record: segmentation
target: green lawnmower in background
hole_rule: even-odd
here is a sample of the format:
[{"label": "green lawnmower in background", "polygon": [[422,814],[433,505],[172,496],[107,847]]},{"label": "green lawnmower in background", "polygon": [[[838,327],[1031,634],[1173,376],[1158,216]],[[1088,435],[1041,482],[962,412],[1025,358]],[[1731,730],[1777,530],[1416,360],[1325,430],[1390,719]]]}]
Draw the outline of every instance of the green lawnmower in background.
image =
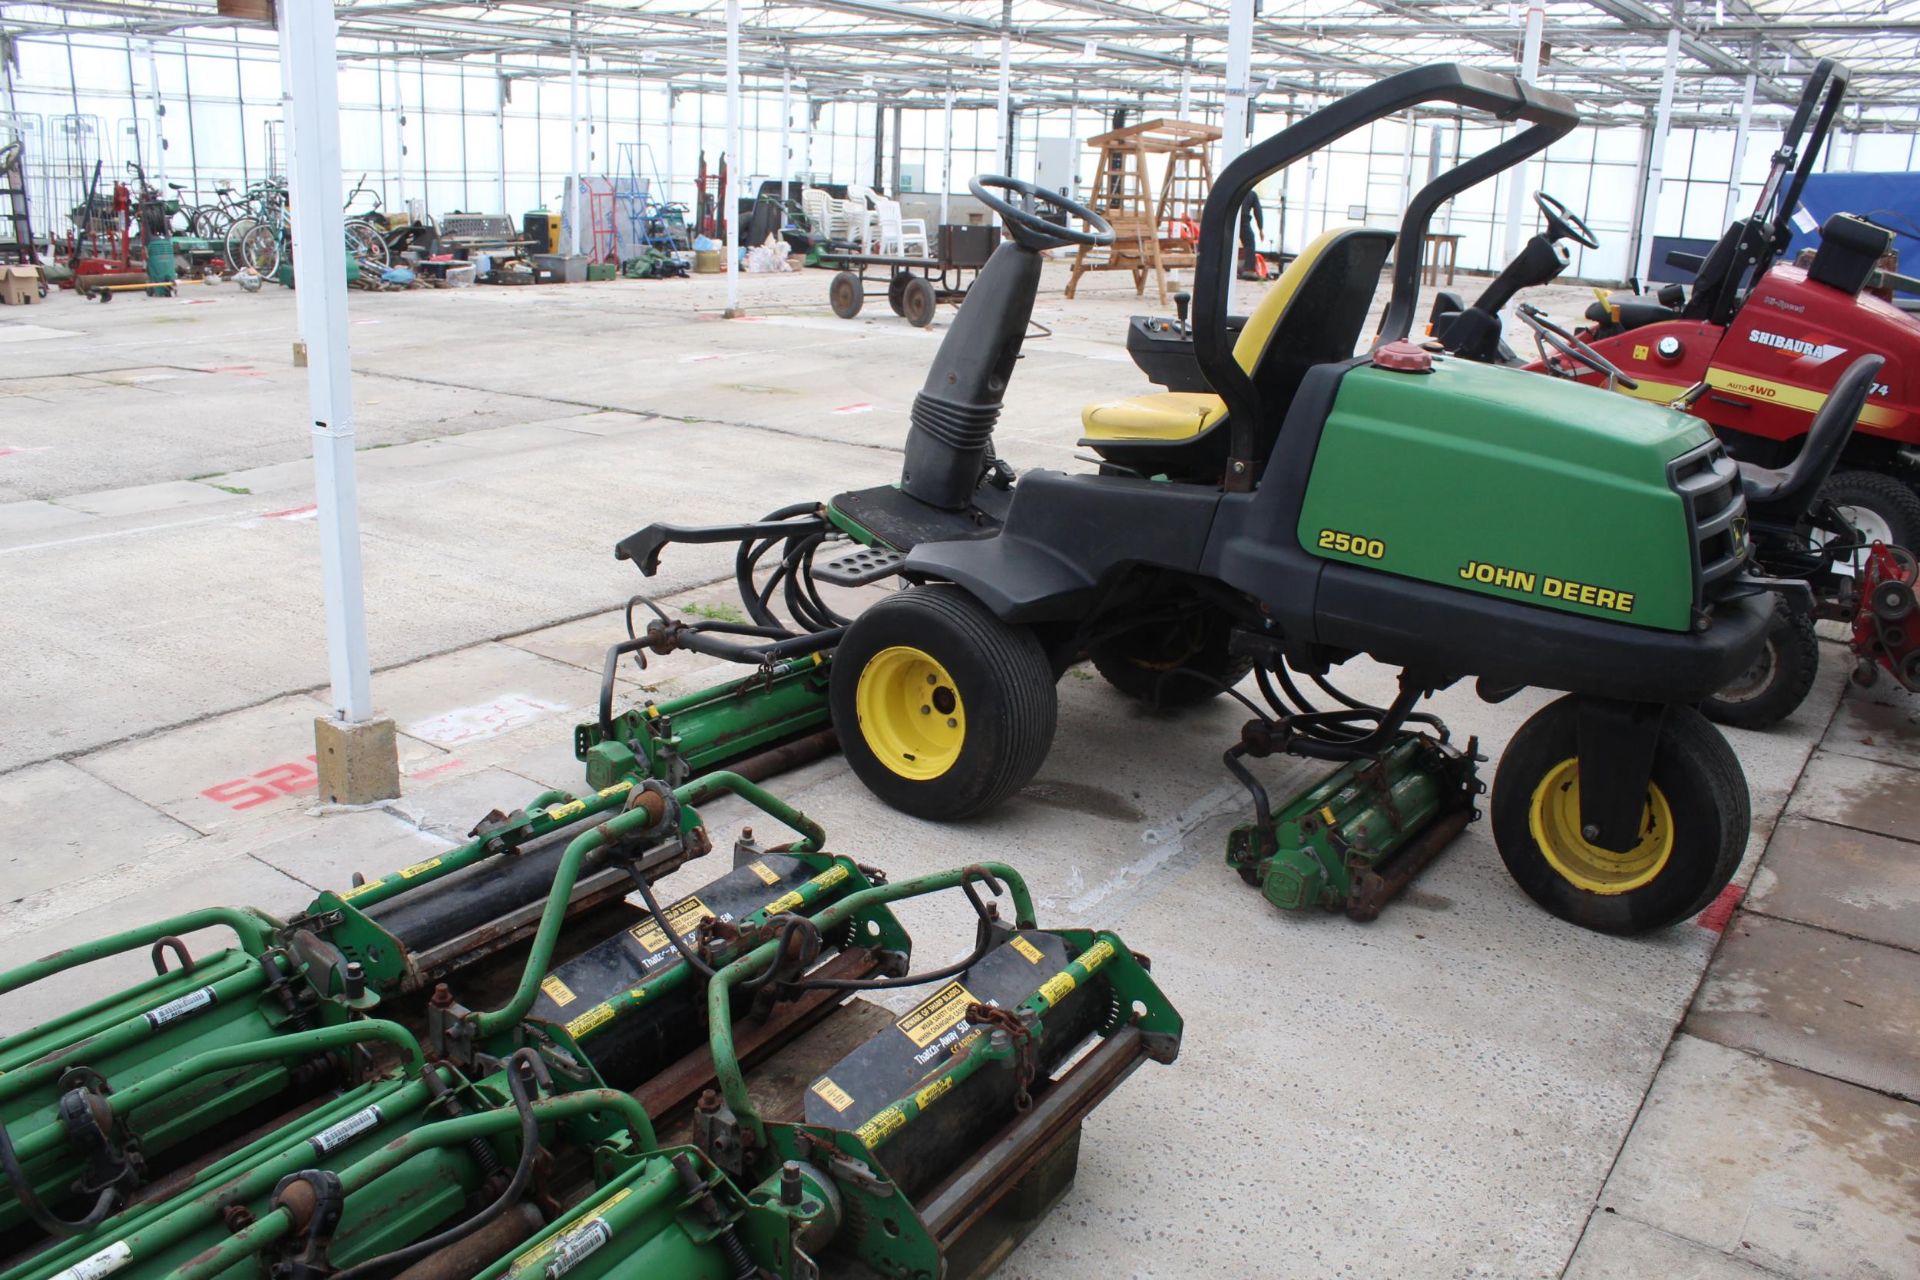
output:
[{"label": "green lawnmower in background", "polygon": [[[900,482],[785,508],[751,524],[695,528],[653,524],[617,548],[650,575],[670,542],[734,543],[747,624],[656,620],[641,641],[660,651],[689,648],[779,670],[830,658],[813,677],[852,769],[882,799],[913,816],[952,821],[988,811],[1031,779],[1055,733],[1057,677],[1084,657],[1123,692],[1162,708],[1232,693],[1257,711],[1227,759],[1255,795],[1255,822],[1237,833],[1228,860],[1279,906],[1333,905],[1367,917],[1474,815],[1474,751],[1453,746],[1421,699],[1468,677],[1488,702],[1534,686],[1566,692],[1527,721],[1504,751],[1492,788],[1493,839],[1520,887],[1552,913],[1591,929],[1626,934],[1664,927],[1702,910],[1733,876],[1749,833],[1749,797],[1738,758],[1693,705],[1748,667],[1761,647],[1775,598],[1750,571],[1737,469],[1704,423],[1664,408],[1410,344],[1421,262],[1411,250],[1394,258],[1391,296],[1368,355],[1354,357],[1380,273],[1395,245],[1417,246],[1441,203],[1542,150],[1579,122],[1569,101],[1506,76],[1441,64],[1382,80],[1251,148],[1221,173],[1204,211],[1190,341],[1207,387],[1089,406],[1081,442],[1102,460],[1095,474],[1012,470],[991,442],[1050,247],[1110,244],[1113,232],[1095,212],[1014,178],[980,177],[971,187],[1009,230],[947,334],[913,408]],[[1398,232],[1350,227],[1316,240],[1246,318],[1227,314],[1234,216],[1257,183],[1358,128],[1435,101],[1527,126],[1419,191]],[[1242,760],[1283,751],[1339,764],[1326,782],[1276,811]],[[1329,683],[1331,669],[1364,654],[1401,672],[1391,705],[1371,706]],[[849,620],[832,609],[820,589],[900,578],[904,587]],[[1260,708],[1234,688],[1252,671],[1268,706]],[[1309,681],[1334,701],[1324,709],[1301,692]]]}]

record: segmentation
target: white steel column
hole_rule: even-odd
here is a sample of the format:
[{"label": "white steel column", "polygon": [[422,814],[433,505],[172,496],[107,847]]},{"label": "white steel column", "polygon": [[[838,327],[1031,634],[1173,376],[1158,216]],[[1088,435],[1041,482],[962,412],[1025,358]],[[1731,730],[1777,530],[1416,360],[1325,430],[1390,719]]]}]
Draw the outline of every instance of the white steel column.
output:
[{"label": "white steel column", "polygon": [[[1522,162],[1510,170],[1505,226],[1505,258],[1510,260],[1517,255],[1521,242],[1523,211],[1527,198],[1530,162]],[[1544,0],[1529,0],[1525,21],[1522,54],[1519,70],[1521,79],[1528,84],[1534,84],[1538,78],[1545,15]]]},{"label": "white steel column", "polygon": [[1190,35],[1185,42],[1185,59],[1181,68],[1177,114],[1179,119],[1185,120],[1190,117],[1191,99],[1193,39]]},{"label": "white steel column", "polygon": [[577,39],[577,13],[569,13],[569,102],[570,146],[568,184],[562,210],[567,220],[569,255],[579,255],[581,251],[581,232],[585,214],[578,194],[583,165],[579,51]]},{"label": "white steel column", "polygon": [[329,0],[284,0],[280,7],[280,42],[290,148],[291,228],[300,276],[295,296],[299,330],[307,351],[309,416],[313,450],[325,620],[334,719],[351,724],[372,718],[357,497],[346,297],[335,13]]},{"label": "white steel column", "polygon": [[1227,38],[1224,131],[1222,142],[1222,170],[1245,150],[1247,132],[1249,85],[1254,0],[1231,0]]},{"label": "white steel column", "polygon": [[[1010,31],[1008,27],[1009,17],[1003,16],[1000,47],[996,107],[996,149],[992,171],[1014,168],[1008,157],[1010,141]],[[1005,11],[1010,16],[1010,0]]]},{"label": "white steel column", "polygon": [[1641,217],[1636,244],[1634,277],[1643,282],[1648,272],[1663,177],[1678,62],[1682,0],[1675,0],[1667,41],[1665,62],[1649,151],[1646,181],[1643,188]]},{"label": "white steel column", "polygon": [[779,180],[780,184],[780,198],[783,203],[789,199],[789,188],[791,169],[790,137],[792,105],[792,78],[791,67],[783,68],[782,79]]},{"label": "white steel column", "polygon": [[1402,210],[1410,203],[1413,190],[1413,161],[1418,124],[1415,111],[1409,108],[1404,119],[1405,136],[1403,148],[1403,176],[1400,189],[1399,206]]},{"label": "white steel column", "polygon": [[1740,112],[1733,149],[1724,223],[1731,223],[1743,214],[1741,176],[1748,143],[1756,87],[1757,75],[1749,73],[1745,78]]},{"label": "white steel column", "polygon": [[[747,169],[741,150],[740,119],[740,67],[739,46],[741,15],[740,0],[726,0],[725,127],[729,181],[737,185]],[[725,259],[727,303],[724,315],[730,318],[741,314],[739,303],[739,203],[731,189],[719,192],[723,204],[721,214],[725,221]]]},{"label": "white steel column", "polygon": [[510,90],[509,83],[502,70],[502,56],[496,53],[496,140],[498,160],[497,179],[499,209],[504,213],[508,212],[507,175],[508,168],[505,127],[505,111]]},{"label": "white steel column", "polygon": [[955,92],[950,81],[945,90],[943,105],[942,173],[940,211],[940,225],[946,225],[950,222],[949,208],[952,179],[952,133]]},{"label": "white steel column", "polygon": [[397,60],[392,64],[394,95],[394,108],[392,113],[395,145],[394,160],[396,199],[398,207],[404,214],[407,206],[406,185],[406,162],[407,150],[406,111],[404,99],[404,80]]},{"label": "white steel column", "polygon": [[674,179],[674,111],[675,92],[669,81],[665,86],[666,99],[664,160],[665,170],[661,179],[661,191],[658,198],[662,205],[672,202],[671,190]]},{"label": "white steel column", "polygon": [[149,177],[157,186],[167,172],[167,147],[164,128],[165,109],[160,87],[155,50],[152,41],[140,41],[139,45],[143,53],[146,70],[149,105],[152,117],[150,132],[152,143]]}]

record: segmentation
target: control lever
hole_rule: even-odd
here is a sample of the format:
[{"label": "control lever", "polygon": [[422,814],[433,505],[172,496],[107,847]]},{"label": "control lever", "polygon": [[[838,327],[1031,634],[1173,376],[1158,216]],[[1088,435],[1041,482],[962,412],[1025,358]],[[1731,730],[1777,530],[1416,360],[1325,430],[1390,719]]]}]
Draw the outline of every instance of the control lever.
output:
[{"label": "control lever", "polygon": [[1188,330],[1188,318],[1192,297],[1191,293],[1183,291],[1174,293],[1173,298],[1176,309],[1178,329],[1181,334],[1185,335]]}]

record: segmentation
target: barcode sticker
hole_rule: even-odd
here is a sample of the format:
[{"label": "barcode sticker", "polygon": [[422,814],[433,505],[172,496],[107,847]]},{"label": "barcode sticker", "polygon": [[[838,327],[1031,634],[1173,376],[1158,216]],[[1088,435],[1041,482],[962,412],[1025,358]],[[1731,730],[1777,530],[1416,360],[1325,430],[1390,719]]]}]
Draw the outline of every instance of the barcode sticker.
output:
[{"label": "barcode sticker", "polygon": [[609,1242],[613,1234],[612,1230],[604,1220],[596,1218],[559,1238],[556,1243],[553,1257],[546,1270],[546,1275],[551,1279],[565,1274]]},{"label": "barcode sticker", "polygon": [[324,1156],[344,1145],[353,1138],[379,1124],[382,1118],[379,1106],[375,1103],[335,1123],[309,1139],[317,1154]]},{"label": "barcode sticker", "polygon": [[216,1001],[213,987],[207,986],[174,999],[146,1013],[144,1017],[151,1028],[156,1030],[165,1025],[211,1005]]}]

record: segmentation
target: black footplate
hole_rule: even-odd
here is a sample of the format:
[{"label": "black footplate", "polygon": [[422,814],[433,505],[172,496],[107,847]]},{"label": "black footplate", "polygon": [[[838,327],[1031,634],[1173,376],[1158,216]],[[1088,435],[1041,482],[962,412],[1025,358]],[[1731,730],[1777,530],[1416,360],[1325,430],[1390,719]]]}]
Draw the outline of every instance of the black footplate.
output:
[{"label": "black footplate", "polygon": [[855,587],[882,580],[898,573],[906,558],[903,553],[888,548],[863,546],[824,564],[816,564],[811,571],[816,581],[843,587]]}]

